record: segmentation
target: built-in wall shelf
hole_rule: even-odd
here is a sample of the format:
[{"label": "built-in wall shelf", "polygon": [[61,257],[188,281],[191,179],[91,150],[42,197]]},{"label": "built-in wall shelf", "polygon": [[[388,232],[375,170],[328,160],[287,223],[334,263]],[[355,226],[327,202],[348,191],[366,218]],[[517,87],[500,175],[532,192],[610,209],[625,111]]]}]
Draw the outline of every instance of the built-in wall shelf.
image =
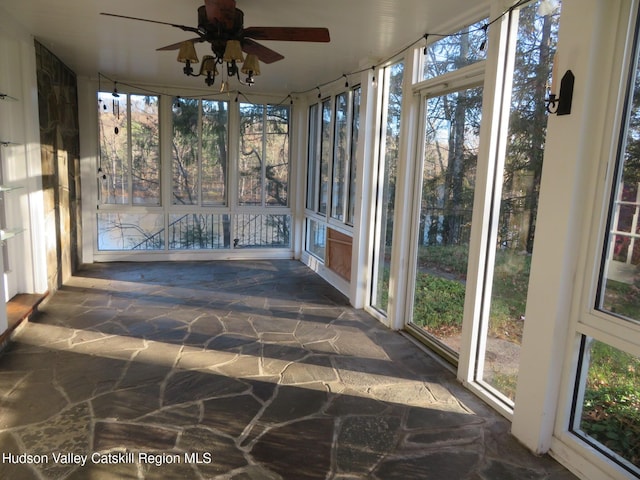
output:
[{"label": "built-in wall shelf", "polygon": [[23,188],[22,186],[6,185],[0,185],[0,193],[4,193],[9,192]]},{"label": "built-in wall shelf", "polygon": [[4,229],[0,229],[0,242],[3,242],[16,236],[24,232],[24,228],[6,228]]}]

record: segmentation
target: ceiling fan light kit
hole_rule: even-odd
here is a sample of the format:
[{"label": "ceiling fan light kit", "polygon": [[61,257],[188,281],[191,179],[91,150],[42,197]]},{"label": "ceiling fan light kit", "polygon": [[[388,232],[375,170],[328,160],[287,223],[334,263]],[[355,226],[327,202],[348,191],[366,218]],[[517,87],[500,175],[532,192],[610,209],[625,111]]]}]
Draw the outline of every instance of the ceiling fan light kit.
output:
[{"label": "ceiling fan light kit", "polygon": [[260,76],[260,70],[259,61],[257,56],[253,54],[248,54],[243,64],[241,71],[242,73],[247,75],[245,83],[251,86],[254,82],[253,76]]},{"label": "ceiling fan light kit", "polygon": [[[195,38],[162,47],[156,50],[179,50],[177,61],[185,64],[183,71],[186,76],[206,76],[205,83],[209,86],[213,85],[215,76],[219,74],[215,65],[226,63],[228,76],[237,78],[242,85],[254,85],[254,76],[260,75],[259,61],[268,64],[284,59],[282,55],[254,40],[330,42],[329,32],[326,28],[304,27],[244,27],[244,13],[236,5],[236,0],[205,0],[205,5],[198,7],[198,28],[165,22],[108,13],[100,13],[103,15],[166,25],[197,34]],[[191,65],[199,62],[194,43],[209,42],[213,55],[205,55],[199,73],[195,74]],[[240,80],[240,72],[247,75],[246,81]],[[237,68],[239,63],[243,63],[242,69]]]},{"label": "ceiling fan light kit", "polygon": [[195,49],[193,41],[183,41],[180,47],[177,59],[178,62],[185,63],[183,70],[186,75],[191,75],[193,71],[191,64],[199,62]]}]

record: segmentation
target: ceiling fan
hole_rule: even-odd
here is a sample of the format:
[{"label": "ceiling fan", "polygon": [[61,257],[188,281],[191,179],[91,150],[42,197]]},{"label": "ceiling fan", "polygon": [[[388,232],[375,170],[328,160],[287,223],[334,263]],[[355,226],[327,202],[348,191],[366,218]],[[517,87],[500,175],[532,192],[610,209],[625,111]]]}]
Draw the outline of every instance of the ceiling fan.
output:
[{"label": "ceiling fan", "polygon": [[[189,76],[205,75],[207,85],[212,85],[217,74],[216,64],[226,64],[228,77],[237,76],[240,81],[239,71],[248,75],[245,84],[254,84],[253,77],[260,74],[258,61],[268,64],[284,59],[283,55],[255,41],[260,40],[318,42],[330,42],[329,29],[313,27],[244,27],[244,13],[236,7],[236,0],[205,0],[205,4],[198,8],[198,26],[194,27],[166,22],[108,13],[100,13],[103,15],[171,26],[197,35],[193,38],[156,49],[157,51],[179,50],[178,61],[185,64],[184,73]],[[203,56],[200,72],[195,75],[191,64],[199,62],[194,46],[194,43],[209,42],[213,55]],[[238,63],[243,63],[242,69],[238,68]],[[241,52],[247,53],[246,60]]]}]

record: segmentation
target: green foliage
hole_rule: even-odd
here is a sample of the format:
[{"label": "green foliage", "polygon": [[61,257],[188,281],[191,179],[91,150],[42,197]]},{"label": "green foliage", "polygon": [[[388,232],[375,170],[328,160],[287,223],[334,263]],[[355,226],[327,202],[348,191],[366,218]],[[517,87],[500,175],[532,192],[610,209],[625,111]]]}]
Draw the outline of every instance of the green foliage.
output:
[{"label": "green foliage", "polygon": [[623,316],[636,320],[640,320],[640,303],[638,300],[640,292],[640,276],[633,285],[607,279],[603,305],[605,309]]},{"label": "green foliage", "polygon": [[[440,309],[450,312],[453,307],[450,296],[453,283],[461,296],[457,301],[454,314],[461,320],[464,301],[464,281],[466,277],[468,254],[468,245],[439,245],[420,248],[418,264],[421,271],[418,275],[417,283],[431,292],[428,296],[417,288],[414,309],[414,323],[427,324],[423,318],[431,318],[424,313]],[[520,343],[522,334],[523,323],[522,319],[525,314],[527,292],[531,261],[530,255],[505,249],[497,251],[495,261],[490,320],[490,331],[493,336]],[[440,330],[453,324],[449,321],[433,318],[428,323],[431,329]],[[439,281],[423,280],[426,273],[436,277]],[[424,302],[436,302],[436,307],[424,306]]]},{"label": "green foliage", "polygon": [[581,427],[588,435],[636,465],[640,465],[640,359],[600,342],[593,342],[591,349],[591,359],[584,400]]},{"label": "green foliage", "polygon": [[437,330],[448,329],[461,326],[463,315],[465,292],[465,286],[459,281],[447,279],[425,273],[419,273],[417,277],[415,295],[413,322],[417,325]]},{"label": "green foliage", "polygon": [[440,272],[444,272],[452,274],[463,279],[466,275],[468,259],[468,244],[462,244],[460,245],[436,245],[425,247],[420,247],[418,263],[420,267],[428,268],[432,268]]},{"label": "green foliage", "polygon": [[496,252],[492,290],[492,297],[490,317],[490,331],[493,336],[506,339],[519,344],[522,338],[523,320],[525,315],[527,295],[531,261],[531,256],[525,253],[519,253],[504,249]]},{"label": "green foliage", "polygon": [[602,386],[596,389],[585,392],[585,398],[582,428],[586,433],[607,447],[635,465],[640,465],[640,392],[635,388],[628,386]]}]

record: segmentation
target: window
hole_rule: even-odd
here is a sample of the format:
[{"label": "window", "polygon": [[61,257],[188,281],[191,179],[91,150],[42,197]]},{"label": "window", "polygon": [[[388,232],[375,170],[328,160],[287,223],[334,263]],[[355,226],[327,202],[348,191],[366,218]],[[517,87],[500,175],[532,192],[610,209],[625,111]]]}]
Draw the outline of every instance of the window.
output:
[{"label": "window", "polygon": [[239,107],[240,119],[238,185],[237,203],[240,209],[234,218],[234,248],[255,248],[259,247],[278,248],[290,248],[291,217],[288,211],[280,213],[273,212],[269,214],[253,212],[257,208],[275,209],[288,207],[289,198],[289,107],[281,105],[268,105],[241,103]]},{"label": "window", "polygon": [[323,261],[325,260],[326,237],[326,227],[324,223],[321,223],[311,219],[307,219],[307,229],[306,250],[319,259]]},{"label": "window", "polygon": [[459,350],[465,301],[465,289],[472,219],[482,100],[482,87],[461,90],[444,95],[427,98],[424,105],[424,134],[423,163],[419,226],[417,242],[418,247],[413,305],[412,324],[456,354]]},{"label": "window", "polygon": [[306,208],[315,212],[319,210],[319,183],[320,179],[319,170],[319,148],[320,144],[319,137],[320,133],[319,126],[319,104],[312,104],[309,109],[308,155],[307,182],[307,187]]},{"label": "window", "polygon": [[121,212],[98,212],[97,217],[97,242],[98,250],[106,251],[111,250],[163,250],[165,245],[164,238],[164,218],[163,214],[147,213],[131,213],[119,211]]},{"label": "window", "polygon": [[480,139],[483,97],[483,84],[487,18],[463,28],[447,36],[434,35],[427,38],[427,46],[421,50],[421,77],[414,90],[421,95],[420,116],[421,131],[417,133],[420,146],[411,187],[415,191],[412,201],[416,208],[411,243],[413,260],[407,276],[408,298],[404,320],[408,330],[453,364],[457,364],[461,351],[463,320],[471,318],[465,311],[468,281],[473,282],[476,277],[467,279],[467,274],[473,227],[482,223],[482,219],[473,218]]},{"label": "window", "polygon": [[370,305],[381,314],[386,315],[388,306],[389,296],[390,258],[393,245],[393,229],[395,210],[395,194],[397,167],[399,152],[399,141],[404,63],[400,62],[385,68],[384,76],[384,105],[381,125],[387,126],[380,136],[380,157],[379,161],[375,232],[375,249],[374,253]]},{"label": "window", "polygon": [[[117,251],[148,251],[168,253],[258,248],[287,249],[291,247],[291,216],[289,207],[289,107],[278,105],[231,104],[225,101],[192,98],[143,96],[121,93],[118,98],[109,93],[99,93],[100,153],[100,203],[97,215],[97,252],[103,252],[111,258]],[[237,161],[229,161],[230,105],[239,113],[232,135],[239,145]],[[159,132],[160,104],[172,107],[165,110],[172,127]],[[230,199],[230,182],[237,178],[238,196]],[[162,145],[167,150],[163,152],[164,162],[160,162]],[[160,187],[164,183],[167,187],[164,192]]]},{"label": "window", "polygon": [[160,250],[164,248],[163,230],[164,226],[163,216],[152,212],[114,211],[110,210],[161,206],[161,178],[159,122],[159,98],[155,96],[124,94],[114,97],[112,93],[98,92],[99,154],[99,202],[104,210],[97,213],[97,250]]},{"label": "window", "polygon": [[113,97],[112,93],[98,92],[99,109],[98,113],[100,142],[99,158],[100,202],[104,204],[139,205],[158,206],[161,200],[158,105],[158,97],[150,96],[121,94],[117,97]]},{"label": "window", "polygon": [[227,202],[226,193],[228,162],[227,154],[228,106],[227,102],[206,100],[173,98],[172,171],[172,205],[224,206]]},{"label": "window", "polygon": [[581,343],[578,356],[570,429],[572,433],[631,474],[640,477],[640,304],[638,292],[640,287],[639,207],[638,188],[640,181],[640,92],[639,40],[636,33],[634,55],[631,60],[632,65],[617,154],[611,179],[607,218],[601,256],[598,262],[598,281],[595,288],[593,309],[583,315],[578,326]]},{"label": "window", "polygon": [[349,146],[348,129],[348,94],[345,92],[335,97],[334,145],[332,176],[332,188],[331,217],[337,220],[343,221],[346,216],[345,207],[347,180],[346,175],[349,157],[348,144]]},{"label": "window", "polygon": [[439,38],[428,45],[425,54],[423,65],[423,80],[435,78],[446,73],[456,71],[461,68],[486,58],[487,21],[483,20],[467,27],[447,37]]},{"label": "window", "polygon": [[616,181],[611,202],[606,248],[596,307],[604,312],[618,316],[632,322],[640,323],[640,305],[637,297],[640,286],[640,81],[640,75],[636,75],[629,113],[623,143],[623,147],[618,164]]},{"label": "window", "polygon": [[581,352],[582,363],[581,367],[582,377],[575,405],[573,431],[593,446],[637,475],[640,473],[640,356],[629,353],[584,335]]},{"label": "window", "polygon": [[329,99],[322,102],[322,110],[320,142],[320,183],[318,213],[327,215],[329,196],[329,170],[331,161],[332,149],[332,134],[331,130],[332,118],[332,109],[331,100]]},{"label": "window", "polygon": [[240,103],[240,150],[238,192],[238,206],[282,206],[287,207],[288,203],[289,171],[289,106],[273,105],[257,105],[246,103]]},{"label": "window", "polygon": [[306,201],[307,215],[314,215],[314,220],[307,219],[306,251],[324,261],[325,257],[325,233],[328,225],[338,228],[352,226],[355,213],[356,189],[356,155],[359,130],[359,121],[361,88],[358,86],[350,90],[338,94],[334,97],[325,99],[320,103],[311,105],[309,109],[309,125],[307,171],[307,192]]},{"label": "window", "polygon": [[357,161],[356,155],[358,146],[358,142],[360,130],[360,114],[361,92],[361,87],[357,87],[353,89],[352,103],[352,107],[350,159],[349,167],[348,171],[349,175],[349,184],[347,206],[348,206],[346,223],[350,225],[354,225],[354,220],[356,204],[356,189]]},{"label": "window", "polygon": [[510,88],[510,105],[506,149],[498,160],[497,179],[494,193],[500,212],[492,218],[491,251],[487,253],[489,266],[484,293],[484,305],[481,348],[476,379],[487,384],[505,397],[504,401],[511,405],[514,399],[520,360],[520,349],[524,325],[531,260],[535,235],[538,201],[544,154],[548,115],[544,101],[546,87],[549,83],[558,36],[560,17],[560,9],[549,15],[539,15],[538,10],[539,2],[534,2],[515,10],[512,21],[517,19],[517,37],[511,53],[514,63]]}]

